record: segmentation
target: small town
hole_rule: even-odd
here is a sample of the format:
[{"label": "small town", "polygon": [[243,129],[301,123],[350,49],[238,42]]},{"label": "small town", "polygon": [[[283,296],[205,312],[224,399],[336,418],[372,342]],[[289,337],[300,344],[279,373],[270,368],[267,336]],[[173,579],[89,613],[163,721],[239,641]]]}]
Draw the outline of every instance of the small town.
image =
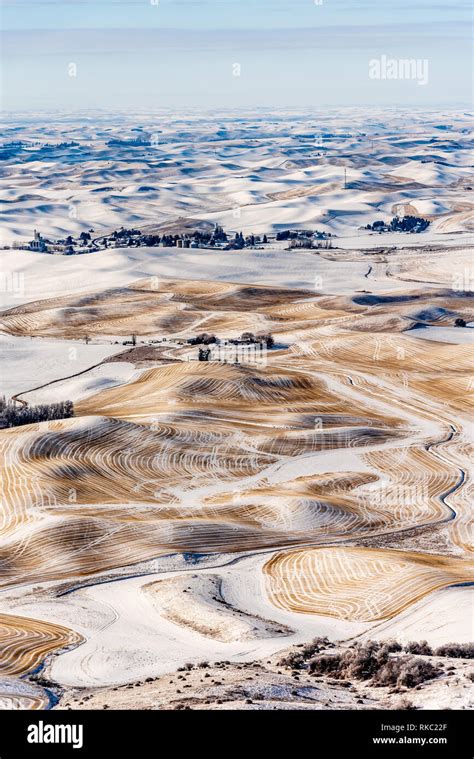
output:
[{"label": "small town", "polygon": [[221,250],[261,249],[268,244],[278,242],[288,242],[288,248],[315,248],[332,247],[331,233],[309,230],[284,230],[273,235],[259,235],[249,234],[244,236],[243,232],[226,233],[221,225],[215,224],[214,228],[208,231],[197,230],[172,234],[146,233],[134,228],[128,229],[123,227],[109,234],[94,237],[94,230],[84,231],[77,236],[69,235],[62,239],[54,240],[41,234],[37,229],[33,230],[33,239],[13,243],[12,248],[52,254],[74,255],[116,248],[147,247],[170,247],[194,249]]},{"label": "small town", "polygon": [[[33,230],[33,239],[13,243],[12,248],[52,254],[75,255],[116,248],[153,247],[216,250],[262,249],[268,245],[282,242],[287,244],[287,249],[303,248],[310,249],[330,249],[338,246],[333,244],[335,236],[330,233],[317,230],[293,229],[285,229],[272,234],[255,235],[251,234],[244,235],[242,231],[227,233],[222,226],[215,224],[213,228],[208,230],[190,230],[178,233],[157,233],[143,232],[139,229],[122,227],[112,233],[95,236],[94,229],[83,231],[77,236],[69,235],[64,238],[55,240],[43,236],[37,229]],[[402,232],[412,234],[424,232],[431,223],[422,217],[396,215],[389,223],[379,219],[361,228],[373,233]]]}]

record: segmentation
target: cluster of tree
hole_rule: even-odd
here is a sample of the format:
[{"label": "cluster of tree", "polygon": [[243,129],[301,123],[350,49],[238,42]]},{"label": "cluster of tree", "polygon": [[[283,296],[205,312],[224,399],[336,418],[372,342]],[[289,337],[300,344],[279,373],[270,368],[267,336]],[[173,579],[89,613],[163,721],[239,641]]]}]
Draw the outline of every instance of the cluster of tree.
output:
[{"label": "cluster of tree", "polygon": [[12,427],[39,422],[68,418],[74,416],[74,409],[72,401],[65,401],[57,403],[47,404],[43,404],[32,406],[28,405],[17,405],[13,400],[6,400],[5,397],[0,399],[0,426],[5,427]]},{"label": "cluster of tree", "polygon": [[[243,332],[240,338],[233,338],[228,340],[229,343],[234,345],[249,344],[247,345],[264,343],[269,348],[273,347],[275,342],[273,336],[269,333],[264,333],[256,335],[250,332]],[[202,333],[194,337],[188,339],[187,343],[191,345],[209,345],[217,343],[218,339],[214,334]]]},{"label": "cluster of tree", "polygon": [[211,233],[207,232],[197,231],[196,230],[192,236],[195,241],[200,244],[209,242],[209,241],[211,237]]},{"label": "cluster of tree", "polygon": [[263,343],[269,348],[273,347],[274,343],[274,339],[272,335],[268,333],[264,334],[264,333],[256,335],[250,332],[246,332],[241,334],[240,340],[230,340],[229,342],[236,344],[258,344]]},{"label": "cluster of tree", "polygon": [[251,234],[244,238],[243,232],[237,232],[231,243],[232,248],[242,249],[247,246],[253,247],[253,246],[261,244],[266,244],[268,241],[267,235],[265,233],[262,238],[258,235]]},{"label": "cluster of tree", "polygon": [[147,247],[153,247],[158,246],[161,242],[161,236],[154,234],[147,235],[142,235],[141,240],[142,244]]},{"label": "cluster of tree", "polygon": [[12,141],[4,143],[3,148],[18,147],[28,146],[28,143],[24,142],[20,140],[21,141]]},{"label": "cluster of tree", "polygon": [[291,239],[296,239],[299,237],[312,237],[312,232],[305,230],[298,231],[290,230],[283,230],[276,233],[276,241],[285,241]]},{"label": "cluster of tree", "polygon": [[233,247],[238,248],[243,248],[245,245],[245,240],[242,232],[237,232],[232,242],[233,242]]},{"label": "cluster of tree", "polygon": [[[74,248],[75,240],[70,234],[63,240],[58,240],[58,243],[63,243],[66,247],[65,254],[74,254],[75,252]],[[79,238],[80,244],[84,246],[88,244],[91,240],[91,236],[90,232],[80,232]],[[45,242],[51,244],[51,240],[45,240]]]},{"label": "cluster of tree", "polygon": [[107,145],[113,147],[113,146],[136,147],[148,147],[152,145],[151,141],[149,139],[141,137],[135,138],[122,140],[117,138],[112,139],[107,142]]},{"label": "cluster of tree", "polygon": [[0,160],[6,160],[15,156],[26,149],[30,150],[34,148],[34,152],[38,155],[72,147],[78,146],[80,143],[72,142],[66,142],[58,144],[51,144],[47,143],[43,144],[39,142],[12,141],[2,145],[0,148]]},{"label": "cluster of tree", "polygon": [[198,360],[201,361],[209,361],[211,350],[208,348],[199,348],[199,353]]},{"label": "cluster of tree", "polygon": [[[114,232],[110,241],[114,241],[127,238],[127,234],[130,234],[126,240],[128,246],[137,246],[156,247],[160,245],[160,244],[165,247],[172,247],[177,245],[177,241],[183,238],[179,235],[165,235],[161,236],[158,234],[142,234],[134,230],[124,230],[125,234],[118,233]],[[104,244],[107,245],[108,240],[104,239]]]},{"label": "cluster of tree", "polygon": [[193,345],[209,345],[217,342],[217,336],[206,333],[202,333],[194,337],[187,340],[188,344]]},{"label": "cluster of tree", "polygon": [[319,232],[316,230],[291,230],[290,229],[279,231],[276,235],[276,241],[299,240],[310,239],[316,236],[321,239],[325,239],[327,237],[331,237],[331,233],[327,233]]},{"label": "cluster of tree", "polygon": [[128,238],[136,236],[140,236],[141,234],[140,230],[134,229],[128,229],[121,227],[119,231],[114,231],[111,236],[112,240],[122,239],[126,237]]},{"label": "cluster of tree", "polygon": [[3,147],[40,147],[41,149],[48,148],[57,149],[61,149],[76,146],[80,144],[74,141],[58,143],[42,143],[38,141],[31,142],[19,140],[20,141],[12,141],[5,143]]},{"label": "cluster of tree", "polygon": [[72,147],[79,147],[80,143],[74,141],[66,142],[68,141],[60,143],[31,143],[29,144],[25,143],[23,144],[30,148],[33,147],[39,147],[39,151],[44,152],[52,152],[61,149],[68,149]]},{"label": "cluster of tree", "polygon": [[[161,245],[164,247],[178,247],[178,241],[185,243],[184,247],[189,247],[192,241],[199,245],[214,245],[218,242],[227,242],[227,236],[222,227],[216,226],[213,231],[196,231],[191,234],[143,234],[138,230],[133,229],[129,230],[122,228],[118,232],[114,232],[110,237],[110,241],[125,239],[128,245],[155,247]],[[105,245],[108,240],[104,240]]]},{"label": "cluster of tree", "polygon": [[210,236],[210,241],[209,239],[210,244],[214,244],[217,242],[227,242],[227,235],[223,228],[216,224],[216,225]]},{"label": "cluster of tree", "polygon": [[420,217],[411,216],[397,217],[392,218],[391,222],[387,223],[381,220],[377,220],[372,225],[367,223],[366,229],[377,232],[394,231],[417,233],[425,231],[428,227],[430,223],[429,221]]}]

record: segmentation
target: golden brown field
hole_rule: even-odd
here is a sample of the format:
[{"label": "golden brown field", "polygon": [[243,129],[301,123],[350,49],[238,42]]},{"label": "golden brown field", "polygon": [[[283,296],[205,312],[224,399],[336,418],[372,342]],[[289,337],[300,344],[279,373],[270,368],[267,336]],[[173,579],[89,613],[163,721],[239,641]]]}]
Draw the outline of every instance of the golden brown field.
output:
[{"label": "golden brown field", "polygon": [[[28,672],[43,661],[58,663],[58,681],[93,679],[90,657],[108,649],[100,638],[126,615],[124,604],[102,599],[101,581],[112,588],[118,578],[147,576],[134,597],[147,613],[187,635],[221,646],[247,641],[270,641],[277,651],[279,638],[294,635],[300,617],[314,618],[315,624],[368,623],[392,619],[441,589],[472,582],[469,500],[469,424],[472,357],[465,345],[421,339],[409,333],[418,313],[430,327],[452,327],[455,318],[474,319],[472,303],[445,285],[442,268],[433,267],[437,280],[429,291],[417,282],[418,259],[409,267],[399,253],[391,266],[403,287],[372,297],[360,289],[351,296],[284,287],[146,277],[123,287],[27,303],[0,313],[1,330],[21,338],[118,340],[117,354],[103,363],[129,362],[137,369],[130,380],[74,398],[75,417],[0,430],[0,446],[3,459],[0,582],[12,604],[12,615],[2,614],[3,655],[0,671],[11,676]],[[185,338],[203,331],[227,338],[248,331],[273,334],[276,346],[267,352],[265,364],[201,362]],[[199,580],[183,565],[165,564],[176,556],[204,558],[227,571],[198,568]],[[230,566],[241,559],[251,561],[252,591],[245,590],[245,575],[233,586]],[[121,349],[120,341],[135,333],[138,347]],[[73,654],[72,677],[65,676],[60,664]],[[68,609],[64,626],[56,623],[62,608]],[[73,652],[50,657],[51,653],[74,645]],[[34,393],[22,392],[18,398],[30,404]],[[118,600],[128,583],[117,583]],[[50,384],[57,396],[61,382]],[[378,252],[370,260],[381,266]]]}]

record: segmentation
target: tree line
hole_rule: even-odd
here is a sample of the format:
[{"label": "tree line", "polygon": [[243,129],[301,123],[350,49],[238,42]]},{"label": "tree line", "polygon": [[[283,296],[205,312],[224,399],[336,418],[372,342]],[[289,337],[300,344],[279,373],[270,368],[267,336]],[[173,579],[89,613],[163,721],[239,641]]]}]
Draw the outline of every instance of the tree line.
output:
[{"label": "tree line", "polygon": [[33,405],[18,405],[14,400],[8,400],[3,396],[0,400],[0,427],[12,427],[39,422],[57,420],[67,418],[74,416],[74,409],[73,402],[69,400],[56,403]]},{"label": "tree line", "polygon": [[[267,348],[272,348],[275,343],[273,336],[269,333],[259,334],[256,335],[250,332],[243,332],[240,338],[229,338],[226,342],[230,344],[238,345],[245,344],[255,344],[264,343]],[[221,341],[214,334],[202,333],[194,337],[188,339],[187,343],[191,345],[212,345]]]}]

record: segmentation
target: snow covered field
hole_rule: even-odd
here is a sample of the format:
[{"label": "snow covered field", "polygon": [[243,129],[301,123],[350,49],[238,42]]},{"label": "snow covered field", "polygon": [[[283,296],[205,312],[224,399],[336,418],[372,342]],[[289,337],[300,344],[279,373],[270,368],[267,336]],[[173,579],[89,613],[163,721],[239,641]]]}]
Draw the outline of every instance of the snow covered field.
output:
[{"label": "snow covered field", "polygon": [[[110,363],[100,364],[71,378],[57,381],[42,388],[31,392],[22,393],[21,398],[31,404],[52,403],[70,400],[74,402],[84,399],[97,392],[129,382],[138,374],[131,363],[115,361]],[[101,359],[113,354],[103,351]],[[109,346],[92,346],[101,349]],[[114,346],[114,353],[117,352],[117,346]],[[101,351],[97,351],[98,355],[101,355]]]},{"label": "snow covered field", "polygon": [[[286,228],[316,228],[342,237],[354,235],[358,228],[378,219],[390,220],[396,208],[405,208],[405,213],[427,214],[434,222],[426,235],[472,230],[472,207],[467,202],[471,159],[469,153],[471,125],[469,115],[460,110],[447,113],[350,108],[286,114],[273,112],[249,113],[214,112],[205,119],[197,115],[142,113],[138,116],[91,114],[79,123],[65,114],[54,114],[46,127],[42,119],[11,114],[3,127],[7,147],[0,189],[4,243],[31,238],[34,227],[46,235],[61,237],[93,228],[96,234],[123,226],[154,228],[191,219],[198,223],[220,223],[227,229],[259,234]],[[440,117],[445,119],[445,128],[439,130]]]},{"label": "snow covered field", "polygon": [[53,256],[25,251],[0,251],[0,267],[13,281],[19,278],[24,284],[22,291],[10,291],[2,293],[3,308],[12,308],[34,300],[121,286],[147,276],[158,278],[155,284],[159,287],[159,277],[191,279],[203,279],[232,282],[248,282],[264,285],[278,285],[312,289],[316,292],[349,293],[363,285],[369,266],[360,261],[329,261],[312,251],[257,250],[239,251],[179,250],[175,248],[125,248],[117,250],[97,252],[74,257]]},{"label": "snow covered field", "polygon": [[474,328],[470,327],[422,327],[410,330],[410,337],[414,337],[439,342],[443,342],[470,346],[474,346]]},{"label": "snow covered field", "polygon": [[[0,396],[4,395],[9,399],[13,394],[17,394],[83,371],[121,350],[122,346],[103,344],[86,344],[80,341],[52,340],[44,338],[31,338],[0,334],[0,349],[2,356],[0,372]],[[59,393],[57,398],[54,384],[51,391],[55,396],[53,400],[49,389],[42,395],[39,391],[30,397],[32,402],[44,402],[48,397],[50,402],[55,402],[61,396],[61,400],[75,400]],[[103,375],[105,379],[110,376],[117,364],[109,365],[109,375],[103,373],[103,369],[95,376],[98,382],[96,387],[100,387],[100,376]],[[82,393],[86,390],[87,377],[83,374],[83,378],[77,378],[76,384],[83,383]],[[73,392],[74,383],[65,386]],[[91,392],[95,385],[91,385]]]},{"label": "snow covered field", "polygon": [[[29,675],[38,658],[47,660],[45,674],[62,687],[97,688],[158,676],[197,660],[252,662],[319,635],[334,640],[364,638],[467,642],[471,637],[472,588],[467,587],[470,533],[468,443],[473,327],[454,327],[457,318],[473,323],[469,121],[465,113],[399,113],[353,109],[317,114],[222,114],[209,118],[142,115],[88,118],[76,123],[57,114],[46,127],[19,115],[6,120],[5,177],[0,181],[5,245],[32,237],[33,228],[53,237],[93,229],[95,235],[127,225],[151,231],[220,223],[229,232],[274,233],[282,229],[316,229],[333,234],[333,249],[286,251],[286,243],[234,251],[123,247],[70,256],[0,249],[1,353],[0,396],[19,394],[28,404],[74,400],[76,418],[0,430],[4,466],[0,554],[6,568],[0,595],[3,634],[12,651],[7,676]],[[179,344],[202,329],[224,337],[252,330],[275,335],[265,366],[195,362],[197,348]],[[401,213],[425,215],[432,223],[423,234],[372,234],[365,225]],[[41,687],[0,683],[0,703],[42,708],[49,701]],[[121,343],[129,332],[137,335],[137,349],[116,362],[100,362],[126,350]],[[274,578],[264,567],[277,557],[286,557]],[[402,593],[394,580],[395,551],[399,577],[407,577]]]},{"label": "snow covered field", "polygon": [[[364,631],[368,625],[340,621],[338,625],[324,617],[309,617],[275,610],[266,595],[260,569],[267,556],[257,556],[239,561],[236,565],[206,571],[190,570],[185,574],[172,572],[101,584],[70,594],[59,601],[38,605],[35,611],[45,620],[72,624],[88,639],[85,644],[56,659],[52,671],[54,679],[66,686],[85,686],[117,684],[171,671],[191,660],[231,658],[236,661],[250,661],[268,656],[287,646],[310,639],[316,635],[327,635],[332,639],[344,638]],[[182,611],[185,615],[187,605],[197,598],[201,606],[201,620],[207,621],[213,608],[219,612],[219,602],[210,599],[209,610],[198,594],[198,585],[204,587],[206,576],[217,574],[223,580],[223,596],[237,611],[233,620],[229,608],[220,609],[223,624],[230,619],[236,628],[239,621],[245,620],[244,611],[262,620],[271,620],[274,627],[281,626],[283,634],[269,633],[242,639],[238,636],[225,642],[212,635],[200,635],[192,626],[173,623],[153,604],[152,597],[144,591],[144,587],[161,578],[168,582],[177,577],[197,577],[197,585],[189,598],[180,591]],[[28,606],[15,606],[15,614],[29,614]],[[95,613],[84,616],[85,607]]]}]

